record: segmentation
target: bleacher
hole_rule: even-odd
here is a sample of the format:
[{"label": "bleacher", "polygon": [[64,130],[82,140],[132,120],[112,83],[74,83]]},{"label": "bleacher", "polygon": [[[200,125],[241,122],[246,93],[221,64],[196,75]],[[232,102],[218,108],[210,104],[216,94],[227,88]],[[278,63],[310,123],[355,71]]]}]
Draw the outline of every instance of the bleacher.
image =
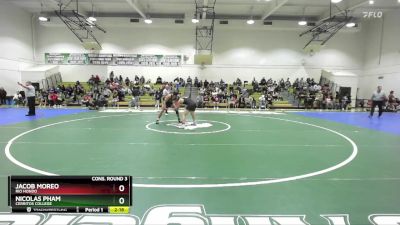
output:
[{"label": "bleacher", "polygon": [[[272,105],[268,105],[270,109],[293,109],[299,107],[289,100],[290,95],[288,91],[285,91],[285,94],[280,93],[282,99],[273,101]],[[146,107],[153,108],[155,104],[154,96],[150,96],[148,93],[144,95],[140,96],[140,107]],[[186,97],[191,96],[191,98],[195,100],[199,92],[198,88],[194,87],[190,88],[180,87],[180,94]],[[124,108],[129,107],[129,104],[132,99],[132,95],[127,95],[124,97],[124,101],[117,102],[115,107],[119,107]],[[256,100],[257,109],[259,105],[259,99],[262,94],[261,92],[254,92],[252,90],[250,96]],[[86,93],[91,92],[93,87],[86,82],[80,82]],[[219,109],[228,108],[228,104],[227,101],[223,101],[218,104]],[[65,103],[66,106],[82,106],[80,104],[66,100]],[[204,108],[213,108],[214,106],[213,102],[210,101],[204,104]],[[61,84],[66,87],[75,85],[75,82],[62,82]],[[158,90],[161,86],[161,84],[150,84],[153,90]],[[243,87],[250,90],[253,89],[252,85],[247,84]],[[105,85],[103,83],[99,85],[102,87]],[[248,106],[244,106],[244,108],[251,108]],[[234,85],[228,85],[227,89],[228,88]],[[235,89],[238,86],[234,86]]]}]

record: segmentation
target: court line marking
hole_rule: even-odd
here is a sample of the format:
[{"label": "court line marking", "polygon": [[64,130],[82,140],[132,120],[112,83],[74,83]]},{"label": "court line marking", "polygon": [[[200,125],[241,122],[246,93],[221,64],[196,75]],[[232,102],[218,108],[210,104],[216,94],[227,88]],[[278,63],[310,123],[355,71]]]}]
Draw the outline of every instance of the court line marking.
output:
[{"label": "court line marking", "polygon": [[[306,174],[295,176],[271,180],[267,180],[251,182],[228,183],[222,184],[214,184],[182,185],[178,185],[170,184],[172,185],[154,184],[132,184],[133,187],[150,188],[177,189],[211,188],[241,187],[246,186],[251,186],[262,185],[286,182],[298,180],[316,176],[331,172],[345,166],[355,159],[358,153],[358,148],[355,142],[351,139],[343,134],[328,128],[309,123],[286,119],[271,117],[267,117],[255,116],[245,115],[251,117],[267,119],[272,119],[306,125],[318,128],[324,130],[328,131],[342,137],[346,140],[352,145],[353,149],[352,153],[347,159],[336,165],[322,170]],[[34,168],[20,162],[13,157],[10,152],[10,148],[13,142],[23,135],[27,134],[40,129],[56,125],[65,123],[85,120],[102,118],[123,116],[132,115],[138,115],[136,114],[126,114],[124,115],[119,115],[105,116],[84,118],[59,122],[42,126],[40,127],[29,130],[18,135],[11,139],[7,144],[5,148],[5,153],[8,159],[15,164],[23,168],[36,173],[49,176],[59,176],[59,175]]]},{"label": "court line marking", "polygon": [[5,154],[8,159],[13,163],[16,165],[32,172],[48,176],[58,176],[60,175],[34,168],[19,161],[13,157],[10,151],[10,148],[14,141],[23,136],[29,133],[45,128],[57,125],[66,123],[80,121],[85,120],[113,117],[132,116],[136,114],[125,114],[123,115],[111,115],[107,116],[89,117],[77,119],[58,122],[41,126],[24,132],[14,137],[8,141],[6,146],[5,147]]},{"label": "court line marking", "polygon": [[327,173],[331,172],[345,166],[355,159],[358,153],[358,148],[355,142],[351,139],[343,134],[331,129],[313,124],[309,123],[292,120],[272,117],[266,117],[247,115],[241,115],[244,116],[259,118],[272,119],[288,122],[291,122],[299,124],[306,125],[314,127],[331,132],[343,138],[348,141],[351,145],[353,149],[352,154],[345,160],[338,164],[328,168],[318,171],[306,174],[295,176],[271,180],[267,180],[251,182],[228,183],[222,184],[209,184],[187,185],[178,185],[146,184],[132,184],[133,187],[146,188],[179,189],[209,188],[217,188],[238,187],[251,186],[272,184],[293,181],[307,178],[321,175]]},{"label": "court line marking", "polygon": [[[196,132],[186,132],[170,131],[158,130],[150,127],[150,126],[155,124],[155,122],[148,123],[146,126],[146,129],[152,131],[158,132],[161,133],[171,134],[188,135],[194,135],[209,134],[213,134],[227,131],[232,128],[231,127],[229,124],[222,122],[218,121],[206,120],[197,120],[197,122],[201,121],[206,122],[217,123],[225,125],[227,127],[224,129],[212,131]],[[160,121],[160,123],[167,122],[176,122],[176,120],[167,120],[163,121]]]}]

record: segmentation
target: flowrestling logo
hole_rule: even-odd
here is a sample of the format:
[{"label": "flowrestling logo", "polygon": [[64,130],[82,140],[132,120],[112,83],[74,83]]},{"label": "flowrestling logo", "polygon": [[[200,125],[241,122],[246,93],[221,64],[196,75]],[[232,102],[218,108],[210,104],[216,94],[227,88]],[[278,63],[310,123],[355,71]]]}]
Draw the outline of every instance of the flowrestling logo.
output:
[{"label": "flowrestling logo", "polygon": [[[305,215],[229,215],[207,214],[203,205],[160,205],[152,208],[147,211],[141,220],[136,215],[110,215],[76,214],[22,214],[0,213],[0,225],[88,225],[100,224],[115,225],[167,225],[171,224],[182,225],[236,225],[240,224],[253,225],[325,225],[323,224],[311,224],[307,222]],[[370,215],[368,219],[372,225],[396,225],[400,224],[400,214],[387,215],[383,214],[377,214],[375,215]],[[330,215],[319,215],[326,221],[326,225],[351,225],[349,221],[349,215],[338,214],[336,215],[332,214]]]},{"label": "flowrestling logo", "polygon": [[381,11],[366,11],[364,12],[363,13],[363,18],[369,19],[372,18],[382,18],[383,16],[383,12]]}]

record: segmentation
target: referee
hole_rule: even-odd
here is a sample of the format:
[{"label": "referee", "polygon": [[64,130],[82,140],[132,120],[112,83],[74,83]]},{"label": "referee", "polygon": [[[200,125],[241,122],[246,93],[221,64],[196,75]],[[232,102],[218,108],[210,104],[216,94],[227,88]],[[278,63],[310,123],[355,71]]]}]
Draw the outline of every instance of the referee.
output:
[{"label": "referee", "polygon": [[29,109],[28,114],[25,115],[28,116],[35,116],[35,89],[34,87],[30,81],[27,81],[24,85],[19,82],[17,84],[26,89],[26,92],[27,102]]},{"label": "referee", "polygon": [[383,90],[382,92],[382,87],[380,86],[378,86],[376,91],[373,94],[371,100],[372,100],[372,104],[369,117],[371,118],[373,116],[375,109],[376,106],[378,106],[379,110],[379,117],[381,117],[383,112],[383,109],[384,101],[386,101],[386,95]]}]

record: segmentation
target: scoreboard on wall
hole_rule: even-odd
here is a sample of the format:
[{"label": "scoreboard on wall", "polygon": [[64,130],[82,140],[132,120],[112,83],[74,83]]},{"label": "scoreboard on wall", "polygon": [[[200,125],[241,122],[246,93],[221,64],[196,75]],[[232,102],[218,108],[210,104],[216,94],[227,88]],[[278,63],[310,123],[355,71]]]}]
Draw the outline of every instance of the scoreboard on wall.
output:
[{"label": "scoreboard on wall", "polygon": [[132,206],[132,176],[10,176],[8,179],[9,186],[8,190],[9,194],[8,203],[13,212],[54,213],[129,213],[129,207]]}]

